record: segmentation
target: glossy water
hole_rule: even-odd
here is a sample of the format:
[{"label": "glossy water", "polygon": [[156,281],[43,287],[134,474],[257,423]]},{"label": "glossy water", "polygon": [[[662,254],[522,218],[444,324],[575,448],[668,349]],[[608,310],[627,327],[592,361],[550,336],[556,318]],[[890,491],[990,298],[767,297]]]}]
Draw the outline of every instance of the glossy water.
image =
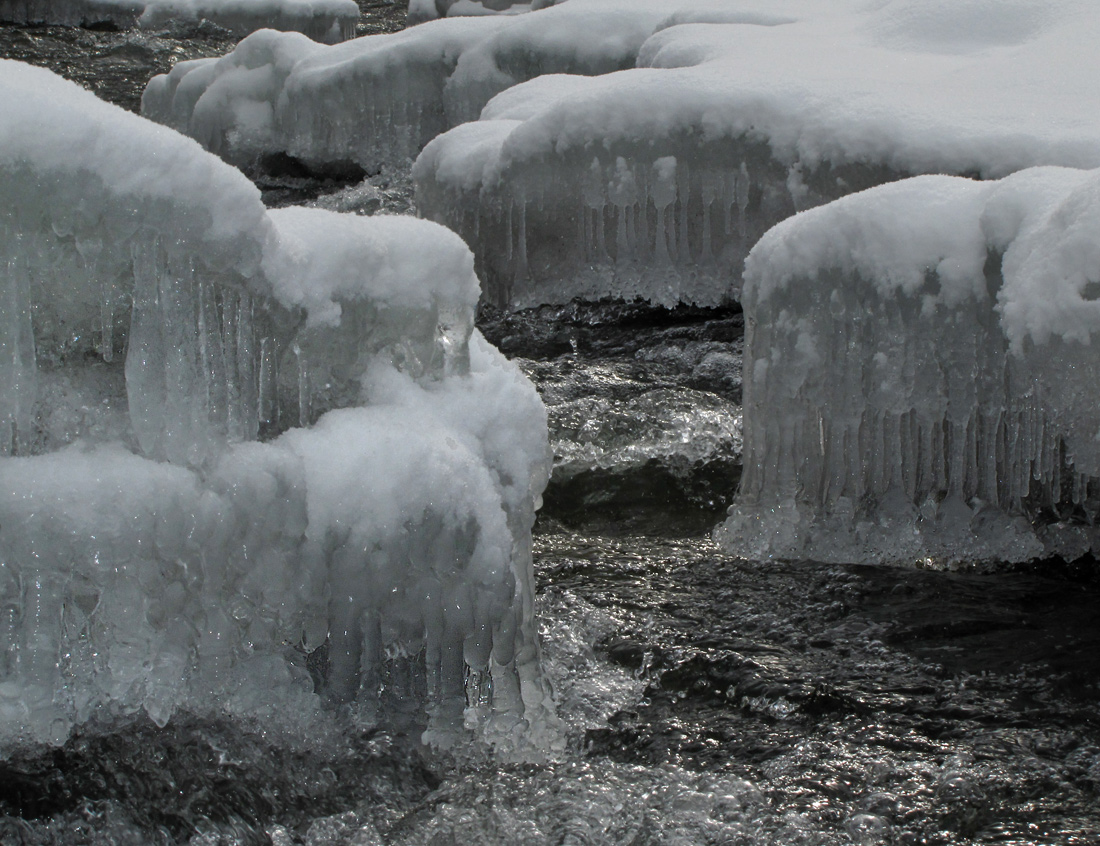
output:
[{"label": "glossy water", "polygon": [[[534,763],[496,762],[484,749],[437,756],[400,733],[361,729],[346,714],[334,713],[305,732],[182,714],[164,729],[133,719],[88,725],[60,749],[31,749],[0,761],[0,843],[387,844],[624,844],[775,844],[1098,844],[1100,835],[1100,579],[1096,565],[1053,562],[989,573],[950,573],[883,567],[748,563],[722,555],[707,536],[728,503],[739,474],[741,316],[736,312],[666,311],[609,303],[480,316],[481,329],[537,382],[548,406],[557,468],[535,536],[540,615],[548,670],[556,686],[568,751],[557,760]],[[148,74],[181,57],[221,52],[227,44],[214,31],[158,36],[0,27],[0,55],[31,57],[82,78],[113,100],[131,104]],[[261,177],[272,203],[309,200],[363,214],[410,209],[407,186],[397,174],[381,174],[355,186],[282,168]]]}]

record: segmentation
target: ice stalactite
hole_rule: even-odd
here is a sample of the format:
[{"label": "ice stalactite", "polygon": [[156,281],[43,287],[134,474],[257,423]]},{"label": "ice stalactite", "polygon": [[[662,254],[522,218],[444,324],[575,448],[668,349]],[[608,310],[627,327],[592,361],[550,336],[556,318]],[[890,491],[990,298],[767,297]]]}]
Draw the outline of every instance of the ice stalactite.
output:
[{"label": "ice stalactite", "polygon": [[[0,61],[0,405],[4,452],[0,459],[0,744],[64,741],[72,727],[93,717],[144,712],[162,726],[180,708],[263,718],[272,727],[304,732],[324,702],[349,708],[359,721],[419,728],[431,743],[450,744],[470,730],[513,751],[553,746],[553,704],[541,671],[534,617],[530,530],[549,469],[545,412],[532,386],[472,329],[479,289],[472,256],[455,234],[412,218],[363,218],[313,209],[264,210],[257,190],[236,171],[176,133],[115,109],[45,71]],[[321,648],[328,659],[320,674],[308,656]]]},{"label": "ice stalactite", "polygon": [[1081,374],[1095,371],[1095,310],[1088,296],[1089,279],[1100,278],[1088,241],[1076,236],[1096,218],[1096,172],[1037,168],[990,184],[937,176],[912,179],[841,200],[775,228],[748,257],[745,294],[744,471],[737,501],[719,535],[728,548],[748,557],[955,563],[1026,560],[1045,553],[1076,557],[1094,544],[1093,526],[1100,511],[1100,456],[1094,386]]},{"label": "ice stalactite", "polygon": [[637,297],[668,306],[681,302],[715,306],[738,298],[743,258],[766,229],[799,210],[847,193],[832,168],[824,165],[811,181],[773,159],[766,149],[745,139],[700,150],[673,142],[604,151],[508,159],[507,140],[492,142],[494,122],[505,139],[515,124],[504,119],[466,124],[431,142],[413,168],[420,213],[457,231],[475,252],[488,297],[498,305],[520,307],[541,303],[565,302],[574,297],[598,298],[612,291],[627,299]]}]

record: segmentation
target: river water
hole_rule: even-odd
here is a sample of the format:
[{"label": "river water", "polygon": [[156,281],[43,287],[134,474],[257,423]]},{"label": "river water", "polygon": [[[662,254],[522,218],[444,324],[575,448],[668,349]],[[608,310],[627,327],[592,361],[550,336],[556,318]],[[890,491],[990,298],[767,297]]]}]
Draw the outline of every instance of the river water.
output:
[{"label": "river water", "polygon": [[[137,718],[85,726],[61,749],[27,750],[0,762],[0,844],[308,844],[312,846],[527,844],[874,846],[1100,843],[1100,567],[1052,561],[972,572],[744,561],[724,555],[708,537],[732,498],[739,473],[742,316],[736,311],[662,310],[621,303],[596,303],[507,314],[483,310],[481,330],[535,380],[549,409],[557,467],[534,536],[544,660],[559,702],[566,751],[551,761],[508,763],[479,748],[438,754],[397,733],[356,728],[337,713],[307,737],[271,727],[180,715],[164,729]],[[0,26],[0,55],[45,64],[132,110],[148,77],[180,59],[225,52],[234,41],[211,27],[157,35]],[[255,176],[270,204],[307,201],[360,213],[411,211],[411,195],[402,174],[379,174],[360,184],[338,183],[283,168]],[[399,5],[366,5],[362,33],[398,28],[404,15]]]}]

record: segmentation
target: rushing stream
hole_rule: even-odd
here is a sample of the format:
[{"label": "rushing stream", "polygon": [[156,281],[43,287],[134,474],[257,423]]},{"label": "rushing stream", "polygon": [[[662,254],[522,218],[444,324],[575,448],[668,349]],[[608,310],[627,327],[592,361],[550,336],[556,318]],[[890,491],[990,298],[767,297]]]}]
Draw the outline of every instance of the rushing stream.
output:
[{"label": "rushing stream", "polygon": [[[483,309],[480,329],[535,381],[549,410],[555,472],[534,537],[545,664],[558,698],[565,751],[540,762],[498,761],[487,751],[430,752],[402,733],[363,729],[345,714],[329,714],[305,731],[291,721],[247,724],[179,714],[162,730],[145,718],[86,725],[61,748],[27,750],[0,763],[0,844],[308,844],[312,846],[520,844],[656,846],[662,844],[917,846],[921,844],[1098,844],[1100,837],[1100,572],[1094,562],[1047,562],[978,572],[743,561],[724,555],[708,537],[731,500],[741,468],[740,367],[743,323],[739,312],[600,303],[505,314]],[[211,28],[152,34],[0,26],[0,56],[44,64],[132,110],[148,77],[183,58],[222,53],[234,40]],[[408,213],[412,197],[402,174],[385,173],[358,180],[317,179],[287,161],[254,175],[271,205],[306,202],[358,213]],[[365,4],[361,33],[397,28],[404,17],[399,5]]]}]

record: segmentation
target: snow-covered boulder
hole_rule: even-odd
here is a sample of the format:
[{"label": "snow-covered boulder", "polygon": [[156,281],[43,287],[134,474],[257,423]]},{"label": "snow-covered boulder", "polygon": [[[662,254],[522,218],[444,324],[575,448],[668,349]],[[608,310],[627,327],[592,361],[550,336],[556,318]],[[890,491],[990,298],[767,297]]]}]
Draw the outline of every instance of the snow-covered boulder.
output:
[{"label": "snow-covered boulder", "polygon": [[[324,700],[355,704],[360,720],[412,720],[440,743],[469,726],[516,744],[537,740],[552,707],[541,675],[533,611],[530,529],[549,464],[544,410],[531,384],[472,329],[479,288],[469,251],[457,236],[434,224],[407,218],[369,219],[304,208],[267,213],[253,184],[191,140],[107,104],[44,70],[0,60],[0,742],[64,740],[73,725],[98,714],[145,712],[162,724],[178,708],[217,709],[301,726]],[[311,679],[306,654],[326,645],[327,672]]]},{"label": "snow-covered boulder", "polygon": [[729,550],[753,558],[810,558],[825,561],[1023,561],[1046,553],[1076,558],[1096,542],[1093,527],[1100,509],[1100,418],[1095,377],[1100,361],[1100,171],[1037,167],[988,183],[947,176],[923,176],[872,189],[796,216],[769,231],[748,256],[745,275],[744,470],[738,499],[718,536]]},{"label": "snow-covered boulder", "polygon": [[327,43],[335,43],[353,37],[360,12],[355,0],[0,0],[0,22],[85,26],[108,23],[120,28],[138,27],[157,30],[207,20],[239,36],[264,28],[305,33],[312,39]]}]

